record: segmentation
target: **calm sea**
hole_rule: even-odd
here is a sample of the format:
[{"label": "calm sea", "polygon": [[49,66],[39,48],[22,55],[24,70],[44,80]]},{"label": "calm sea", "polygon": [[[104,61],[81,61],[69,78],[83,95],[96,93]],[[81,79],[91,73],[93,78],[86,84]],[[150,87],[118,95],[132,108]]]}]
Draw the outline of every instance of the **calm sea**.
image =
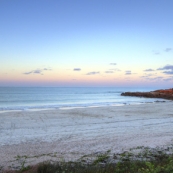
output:
[{"label": "calm sea", "polygon": [[121,96],[121,92],[132,91],[149,91],[157,89],[155,88],[128,88],[106,87],[51,87],[0,87],[0,111],[19,110],[27,110],[44,109],[75,108],[79,107],[110,106],[117,106],[129,104],[139,104],[149,102],[154,102],[162,99],[150,99],[134,97]]}]

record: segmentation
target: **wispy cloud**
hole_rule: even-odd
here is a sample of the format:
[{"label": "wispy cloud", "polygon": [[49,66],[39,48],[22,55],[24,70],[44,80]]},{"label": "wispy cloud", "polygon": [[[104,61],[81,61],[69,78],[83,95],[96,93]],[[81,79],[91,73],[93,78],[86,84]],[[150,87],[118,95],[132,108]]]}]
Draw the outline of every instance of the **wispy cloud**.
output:
[{"label": "wispy cloud", "polygon": [[159,70],[163,71],[164,74],[171,74],[172,76],[173,72],[173,65],[167,65],[161,68],[156,69]]},{"label": "wispy cloud", "polygon": [[143,79],[153,81],[159,80],[162,80],[164,78],[161,76],[154,77],[152,76],[141,76],[141,78],[145,78]]},{"label": "wispy cloud", "polygon": [[163,77],[162,76],[158,76],[152,79],[157,80],[163,79]]},{"label": "wispy cloud", "polygon": [[44,68],[42,69],[38,69],[27,72],[22,73],[26,75],[33,74],[38,74],[43,75],[43,72],[46,71],[51,71],[53,69],[48,68]]},{"label": "wispy cloud", "polygon": [[105,73],[114,73],[114,71],[105,71]]},{"label": "wispy cloud", "polygon": [[142,76],[140,77],[145,78],[147,78],[152,77],[157,75],[157,73],[146,73]]},{"label": "wispy cloud", "polygon": [[162,79],[165,81],[173,81],[173,77],[168,77],[170,78]]},{"label": "wispy cloud", "polygon": [[93,75],[100,74],[99,70],[98,72],[92,71],[94,72],[89,72],[85,75]]},{"label": "wispy cloud", "polygon": [[35,70],[23,73],[23,74],[27,75],[32,74],[42,74],[42,71],[44,70],[40,70],[39,69]]},{"label": "wispy cloud", "polygon": [[127,81],[131,81],[131,80],[130,76],[123,78]]},{"label": "wispy cloud", "polygon": [[167,65],[161,68],[156,69],[158,70],[173,70],[173,65]]},{"label": "wispy cloud", "polygon": [[173,71],[163,71],[164,74],[173,75]]},{"label": "wispy cloud", "polygon": [[[156,55],[160,55],[160,51],[155,50],[151,51]],[[169,52],[173,50],[172,48],[167,48],[163,51],[165,52]]]},{"label": "wispy cloud", "polygon": [[110,65],[117,65],[117,63],[110,63]]},{"label": "wispy cloud", "polygon": [[125,73],[125,75],[131,75],[132,74],[130,70],[127,70]]},{"label": "wispy cloud", "polygon": [[73,71],[81,71],[81,68],[74,68]]},{"label": "wispy cloud", "polygon": [[151,69],[147,69],[143,71],[147,72],[156,71],[152,69]]},{"label": "wispy cloud", "polygon": [[111,71],[121,71],[121,70],[117,68],[112,68],[114,69],[108,69]]},{"label": "wispy cloud", "polygon": [[52,69],[45,68],[42,70],[47,71],[48,70],[49,71]]},{"label": "wispy cloud", "polygon": [[169,52],[173,49],[171,48],[167,48],[166,47],[165,52]]},{"label": "wispy cloud", "polygon": [[156,55],[160,55],[160,52],[155,50],[151,51]]}]

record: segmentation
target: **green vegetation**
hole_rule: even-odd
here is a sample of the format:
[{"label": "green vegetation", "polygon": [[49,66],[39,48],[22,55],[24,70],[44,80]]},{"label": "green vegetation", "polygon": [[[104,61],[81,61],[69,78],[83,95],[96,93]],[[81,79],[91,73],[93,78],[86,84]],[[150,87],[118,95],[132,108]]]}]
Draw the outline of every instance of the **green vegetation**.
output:
[{"label": "green vegetation", "polygon": [[100,153],[94,161],[93,164],[96,165],[100,163],[106,163],[109,158],[109,156],[110,150],[109,150],[105,153],[101,154]]},{"label": "green vegetation", "polygon": [[[166,150],[163,151],[150,149],[150,148],[139,147],[135,149],[132,149],[128,152],[124,152],[119,154],[113,155],[112,156],[110,151],[108,151],[104,153],[98,153],[93,161],[85,160],[83,159],[88,157],[86,156],[82,157],[82,160],[81,160],[74,162],[67,162],[63,161],[59,162],[45,162],[35,166],[31,167],[26,167],[25,165],[25,161],[26,157],[18,156],[17,157],[18,161],[22,160],[21,163],[21,169],[17,171],[7,171],[3,173],[22,173],[20,172],[27,173],[173,173],[173,154],[167,153],[166,154]],[[136,150],[140,150],[140,152],[136,153],[134,151]],[[171,152],[168,148],[167,152]]]}]

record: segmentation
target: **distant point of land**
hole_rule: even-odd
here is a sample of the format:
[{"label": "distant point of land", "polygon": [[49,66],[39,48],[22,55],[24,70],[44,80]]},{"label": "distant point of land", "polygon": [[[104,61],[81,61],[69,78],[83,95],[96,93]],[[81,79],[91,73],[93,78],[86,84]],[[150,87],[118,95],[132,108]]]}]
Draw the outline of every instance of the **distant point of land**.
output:
[{"label": "distant point of land", "polygon": [[154,98],[160,98],[164,99],[173,100],[173,88],[169,89],[163,89],[147,92],[125,92],[120,95],[125,96],[134,96],[139,97]]}]

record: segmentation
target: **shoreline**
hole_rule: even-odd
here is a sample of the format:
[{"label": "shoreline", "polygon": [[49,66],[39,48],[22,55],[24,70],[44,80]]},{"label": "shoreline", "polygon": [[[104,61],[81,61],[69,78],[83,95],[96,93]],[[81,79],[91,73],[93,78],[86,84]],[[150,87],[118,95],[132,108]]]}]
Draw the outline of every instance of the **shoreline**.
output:
[{"label": "shoreline", "polygon": [[[1,156],[0,161],[0,165],[8,167],[13,164],[17,165],[15,158],[18,155],[23,156],[25,155],[33,158],[28,161],[29,165],[48,160],[53,159],[52,155],[56,153],[57,157],[62,158],[62,156],[65,160],[78,159],[84,155],[99,152],[104,152],[110,150],[114,153],[125,151],[138,146],[151,147],[153,148],[172,145],[173,136],[173,129],[172,125],[173,119],[173,102],[165,102],[163,103],[132,105],[120,106],[89,108],[62,110],[48,110],[32,112],[33,111],[10,112],[1,114],[0,119],[1,124],[0,149]],[[41,156],[39,158],[35,156]]]},{"label": "shoreline", "polygon": [[8,109],[0,110],[0,114],[12,112],[23,112],[21,111],[28,112],[33,112],[42,111],[46,111],[51,110],[49,111],[60,110],[65,110],[78,109],[97,108],[108,107],[125,106],[130,105],[128,106],[132,105],[149,104],[160,103],[165,102],[169,102],[173,101],[173,100],[170,100],[158,98],[157,100],[153,101],[139,102],[121,103],[117,103],[99,105],[84,106],[80,105],[82,106],[75,106],[77,107],[73,106],[59,107],[55,108],[57,107],[40,108],[35,108],[19,109]]}]

